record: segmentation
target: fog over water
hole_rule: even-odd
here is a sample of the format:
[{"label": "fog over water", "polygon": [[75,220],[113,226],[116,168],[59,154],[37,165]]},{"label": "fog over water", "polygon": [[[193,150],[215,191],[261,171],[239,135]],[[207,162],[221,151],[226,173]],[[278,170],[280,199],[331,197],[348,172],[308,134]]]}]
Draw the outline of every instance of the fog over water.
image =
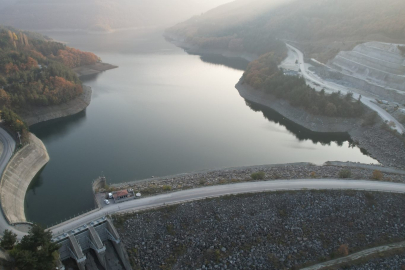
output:
[{"label": "fog over water", "polygon": [[350,147],[349,137],[344,134],[323,134],[311,132],[286,120],[275,112],[255,104],[248,104],[238,93],[234,86],[243,74],[242,68],[247,64],[239,59],[229,60],[218,57],[189,55],[182,50],[165,41],[159,31],[148,34],[134,31],[119,31],[112,34],[56,33],[45,33],[58,40],[67,42],[69,46],[96,53],[107,63],[118,64],[119,68],[82,80],[93,89],[92,103],[85,112],[63,119],[36,125],[30,129],[46,144],[51,160],[33,182],[26,196],[27,219],[49,225],[94,207],[91,189],[91,181],[103,173],[109,182],[116,183],[159,176],[210,169],[216,169],[237,166],[305,161],[320,164],[328,160],[353,161],[371,163],[376,161],[362,153],[360,149]]}]

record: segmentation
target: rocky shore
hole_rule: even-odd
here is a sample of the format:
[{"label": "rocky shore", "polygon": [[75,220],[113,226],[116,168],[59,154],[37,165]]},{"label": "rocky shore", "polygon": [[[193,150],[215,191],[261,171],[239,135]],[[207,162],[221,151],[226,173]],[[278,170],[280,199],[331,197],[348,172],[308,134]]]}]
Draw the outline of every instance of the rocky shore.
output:
[{"label": "rocky shore", "polygon": [[[391,168],[373,165],[363,165],[355,163],[329,162],[322,166],[318,166],[310,163],[301,163],[244,167],[207,171],[163,177],[147,179],[140,181],[109,185],[109,189],[115,190],[131,188],[139,192],[144,196],[195,188],[207,186],[242,182],[279,179],[298,179],[321,178],[332,178],[334,179],[341,178],[341,171],[350,171],[348,178],[355,179],[370,179],[405,183],[405,172]],[[263,179],[252,179],[252,173],[263,172]],[[375,171],[382,173],[374,176]],[[106,190],[98,190],[103,193]]]},{"label": "rocky shore", "polygon": [[282,192],[226,197],[189,203],[123,216],[115,216],[115,223],[131,258],[134,269],[292,269],[349,254],[369,247],[402,240],[405,232],[405,214],[401,206],[405,203],[405,195],[396,194],[374,193],[355,191],[350,192],[338,191],[299,191],[297,192]]},{"label": "rocky shore", "polygon": [[73,69],[73,70],[79,77],[84,76],[92,75],[100,73],[104,71],[114,69],[119,67],[117,66],[106,63],[98,62],[100,63],[98,63],[91,65],[87,65],[74,68]]},{"label": "rocky shore", "polygon": [[92,90],[90,87],[83,85],[83,93],[76,98],[68,102],[59,105],[43,107],[39,107],[35,109],[28,112],[22,113],[20,114],[21,116],[27,124],[29,126],[42,122],[55,119],[69,116],[78,113],[82,111],[88,107],[91,101]]},{"label": "rocky shore", "polygon": [[404,142],[389,131],[380,128],[382,122],[379,118],[375,125],[370,127],[362,127],[363,120],[359,119],[337,118],[311,115],[301,108],[293,107],[285,100],[278,99],[270,94],[255,89],[243,83],[241,78],[236,87],[242,97],[249,101],[271,108],[290,120],[306,128],[316,132],[347,132],[358,146],[366,150],[372,157],[376,159],[382,164],[393,167],[405,168],[405,146]]}]

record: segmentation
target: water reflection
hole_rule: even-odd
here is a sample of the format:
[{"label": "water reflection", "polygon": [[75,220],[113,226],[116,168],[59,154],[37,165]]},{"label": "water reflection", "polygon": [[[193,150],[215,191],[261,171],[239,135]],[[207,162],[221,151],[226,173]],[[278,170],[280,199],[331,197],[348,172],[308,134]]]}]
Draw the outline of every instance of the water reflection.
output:
[{"label": "water reflection", "polygon": [[[44,180],[41,174],[47,165],[47,163],[36,175],[30,183],[30,185],[28,187],[27,191],[32,191],[32,192],[35,196],[36,192],[36,188],[40,187],[43,184]],[[28,208],[29,206],[25,200],[25,207]]]},{"label": "water reflection", "polygon": [[306,128],[301,126],[290,120],[286,118],[276,111],[272,109],[262,105],[245,100],[247,106],[251,108],[254,112],[262,112],[264,117],[270,121],[274,122],[281,125],[285,126],[287,130],[291,132],[298,140],[302,141],[306,140],[310,140],[314,143],[320,143],[323,145],[331,145],[332,142],[334,142],[339,146],[343,146],[343,143],[347,141],[349,142],[349,146],[353,148],[355,146],[349,134],[344,132],[339,132],[335,133],[329,132],[314,132]]},{"label": "water reflection", "polygon": [[[208,63],[215,65],[226,66],[230,68],[232,68],[236,70],[240,70],[244,71],[247,67],[249,63],[250,62],[246,60],[241,58],[233,57],[225,57],[221,55],[215,54],[198,54],[198,55],[203,62]],[[191,55],[195,55],[197,54],[193,54]]]},{"label": "water reflection", "polygon": [[41,138],[41,140],[49,142],[53,141],[55,139],[59,139],[67,135],[72,130],[76,129],[84,124],[86,117],[86,110],[85,110],[77,114],[59,119],[52,120],[36,124],[30,127],[30,131],[34,133],[37,137]]}]

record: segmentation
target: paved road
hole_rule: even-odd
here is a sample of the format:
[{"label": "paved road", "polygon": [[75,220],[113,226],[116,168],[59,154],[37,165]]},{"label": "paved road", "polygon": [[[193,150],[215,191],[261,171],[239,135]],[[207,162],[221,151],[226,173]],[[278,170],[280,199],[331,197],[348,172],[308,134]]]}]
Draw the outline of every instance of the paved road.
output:
[{"label": "paved road", "polygon": [[[325,81],[320,78],[316,76],[310,71],[306,68],[308,68],[304,61],[303,53],[296,48],[288,44],[287,43],[287,47],[298,55],[298,59],[302,75],[303,75],[306,80],[311,81],[318,84],[322,87],[332,89],[332,91],[340,91],[344,94],[349,93],[347,92],[352,92],[349,88],[330,82]],[[364,96],[362,96],[361,100],[363,104],[378,113],[379,116],[385,121],[391,122],[395,123],[395,128],[400,134],[405,133],[405,129],[403,125],[391,115],[375,103],[375,99]],[[360,95],[355,93],[353,93],[353,98],[358,99]]]},{"label": "paved road", "polygon": [[[1,128],[0,129],[0,141],[2,142],[3,146],[3,152],[1,153],[0,160],[0,175],[2,175],[4,170],[6,167],[14,152],[16,146],[16,142],[14,140],[10,135],[8,132]],[[0,218],[0,235],[3,235],[4,230],[7,229],[13,230],[19,237],[21,237],[25,234],[19,231],[18,231],[9,225],[1,209]]]},{"label": "paved road", "polygon": [[127,212],[138,210],[143,210],[164,205],[180,203],[195,200],[200,200],[209,197],[216,197],[233,194],[252,193],[267,191],[294,190],[301,190],[305,189],[316,190],[330,190],[334,189],[345,190],[360,190],[401,193],[405,193],[405,184],[385,182],[358,180],[324,179],[304,179],[302,180],[283,180],[259,182],[252,182],[233,184],[192,189],[135,200],[119,204],[112,204],[105,207],[98,211],[56,226],[50,229],[54,235],[58,235],[62,233],[70,231],[81,226],[108,214]]}]

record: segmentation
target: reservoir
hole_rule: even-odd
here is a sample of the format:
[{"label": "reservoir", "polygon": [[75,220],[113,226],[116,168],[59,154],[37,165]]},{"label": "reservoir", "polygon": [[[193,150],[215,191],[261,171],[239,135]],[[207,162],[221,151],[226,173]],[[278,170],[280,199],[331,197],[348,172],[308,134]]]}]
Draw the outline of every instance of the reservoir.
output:
[{"label": "reservoir", "polygon": [[83,83],[93,88],[92,102],[85,111],[74,116],[35,125],[30,129],[46,144],[51,160],[32,182],[25,199],[27,220],[50,225],[94,207],[90,183],[100,175],[105,175],[110,183],[116,183],[143,179],[155,176],[162,176],[203,170],[252,165],[299,162],[305,161],[321,164],[327,160],[378,163],[352,144],[347,134],[326,134],[311,132],[285,119],[275,112],[262,106],[250,103],[241,98],[235,86],[248,63],[240,59],[226,59],[210,55],[201,56],[191,55],[164,40],[160,31],[124,30],[109,34],[91,34],[80,32],[49,32],[45,34],[72,47],[96,53],[105,62],[119,66],[120,68],[82,79]]}]

